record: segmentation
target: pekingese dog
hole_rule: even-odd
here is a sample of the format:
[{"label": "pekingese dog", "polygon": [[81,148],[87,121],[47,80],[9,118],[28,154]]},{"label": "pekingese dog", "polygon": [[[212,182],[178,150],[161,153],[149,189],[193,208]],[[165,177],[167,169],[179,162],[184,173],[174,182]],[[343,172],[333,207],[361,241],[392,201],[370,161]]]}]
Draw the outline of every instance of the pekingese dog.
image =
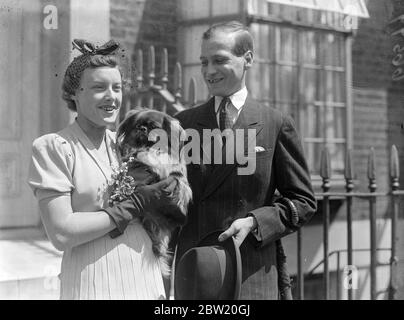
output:
[{"label": "pekingese dog", "polygon": [[169,250],[169,243],[171,235],[175,228],[185,223],[188,205],[192,198],[192,192],[187,179],[186,165],[183,154],[184,143],[180,139],[185,133],[178,120],[162,112],[150,109],[130,110],[117,130],[117,144],[121,160],[128,163],[128,170],[127,174],[133,177],[136,183],[151,184],[166,178],[171,175],[177,179],[177,185],[173,193],[172,205],[160,209],[155,212],[144,212],[142,223],[151,240],[154,254],[158,257],[163,275],[169,277],[172,254]]}]

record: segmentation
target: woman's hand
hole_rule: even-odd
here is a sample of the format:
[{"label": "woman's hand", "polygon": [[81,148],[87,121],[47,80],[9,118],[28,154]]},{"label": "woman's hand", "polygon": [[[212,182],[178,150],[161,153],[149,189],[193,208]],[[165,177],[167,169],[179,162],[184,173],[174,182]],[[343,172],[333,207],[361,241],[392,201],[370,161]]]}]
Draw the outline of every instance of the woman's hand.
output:
[{"label": "woman's hand", "polygon": [[112,206],[104,209],[116,224],[117,228],[110,233],[111,237],[116,237],[123,233],[130,221],[134,218],[143,216],[145,212],[153,212],[160,208],[170,205],[173,199],[172,195],[177,185],[177,180],[171,176],[163,180],[154,184],[138,186],[129,198],[121,202],[116,203]]}]

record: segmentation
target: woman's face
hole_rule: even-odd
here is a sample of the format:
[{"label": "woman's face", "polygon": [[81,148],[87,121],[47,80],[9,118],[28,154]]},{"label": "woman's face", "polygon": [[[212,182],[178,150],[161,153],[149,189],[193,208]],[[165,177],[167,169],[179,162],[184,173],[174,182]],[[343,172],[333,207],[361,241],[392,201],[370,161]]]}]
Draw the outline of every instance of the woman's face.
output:
[{"label": "woman's face", "polygon": [[73,98],[76,104],[78,116],[80,120],[97,127],[104,127],[115,123],[121,106],[122,98],[122,77],[117,67],[98,67],[93,69],[85,69],[82,75],[81,80],[80,87]]}]

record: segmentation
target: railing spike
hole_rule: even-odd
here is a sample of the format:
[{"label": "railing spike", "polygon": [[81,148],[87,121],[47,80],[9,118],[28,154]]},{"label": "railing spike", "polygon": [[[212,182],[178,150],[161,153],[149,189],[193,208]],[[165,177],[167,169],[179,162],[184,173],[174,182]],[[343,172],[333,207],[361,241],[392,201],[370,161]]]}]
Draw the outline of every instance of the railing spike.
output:
[{"label": "railing spike", "polygon": [[352,157],[352,150],[350,149],[348,149],[345,158],[345,169],[344,174],[346,182],[346,189],[348,192],[352,190],[354,187],[353,183],[354,175],[354,171]]},{"label": "railing spike", "polygon": [[196,81],[194,77],[192,77],[190,81],[189,86],[188,102],[191,107],[197,103],[197,94],[196,89],[197,91],[196,82]]},{"label": "railing spike", "polygon": [[350,149],[348,149],[345,158],[345,171],[344,173],[345,179],[349,179],[350,180],[354,179],[354,171],[352,157],[352,150]]},{"label": "railing spike", "polygon": [[390,162],[390,174],[392,186],[393,190],[397,190],[399,187],[399,180],[400,176],[399,165],[399,160],[397,148],[394,144],[391,149]]},{"label": "railing spike", "polygon": [[331,166],[330,161],[329,152],[327,147],[322,148],[321,159],[320,174],[321,178],[325,179],[329,179],[331,175]]},{"label": "railing spike", "polygon": [[163,89],[167,89],[168,79],[168,52],[166,48],[164,48],[162,53],[161,70],[161,80]]},{"label": "railing spike", "polygon": [[331,166],[329,152],[327,148],[328,147],[324,147],[321,154],[321,156],[320,175],[323,181],[322,187],[325,193],[326,192],[327,192],[330,186],[331,168]]},{"label": "railing spike", "polygon": [[175,100],[176,102],[180,101],[180,100],[182,96],[182,68],[180,63],[178,61],[175,66],[174,74],[174,78],[175,96]]},{"label": "railing spike", "polygon": [[375,151],[373,147],[372,146],[369,152],[368,161],[367,172],[367,176],[369,180],[369,189],[372,193],[373,192],[375,191],[377,187],[376,182],[376,177],[375,158]]},{"label": "railing spike", "polygon": [[149,48],[148,57],[148,74],[150,85],[152,85],[154,84],[155,72],[155,51],[154,46],[150,46]]},{"label": "railing spike", "polygon": [[140,84],[142,84],[143,80],[143,51],[140,49],[138,49],[136,53],[135,70],[135,71],[137,75],[136,81]]},{"label": "railing spike", "polygon": [[368,179],[374,179],[376,178],[375,165],[375,152],[373,147],[371,147],[368,158],[367,175]]}]

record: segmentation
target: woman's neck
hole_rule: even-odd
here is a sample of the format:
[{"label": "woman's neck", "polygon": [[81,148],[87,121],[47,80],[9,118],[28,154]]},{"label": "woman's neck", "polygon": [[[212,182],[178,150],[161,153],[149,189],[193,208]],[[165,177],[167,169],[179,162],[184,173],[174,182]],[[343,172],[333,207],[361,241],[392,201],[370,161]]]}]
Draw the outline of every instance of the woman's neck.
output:
[{"label": "woman's neck", "polygon": [[76,120],[80,127],[84,132],[96,148],[98,149],[101,145],[103,141],[105,135],[106,127],[104,126],[98,126],[93,123],[87,119],[83,117],[78,116]]}]

